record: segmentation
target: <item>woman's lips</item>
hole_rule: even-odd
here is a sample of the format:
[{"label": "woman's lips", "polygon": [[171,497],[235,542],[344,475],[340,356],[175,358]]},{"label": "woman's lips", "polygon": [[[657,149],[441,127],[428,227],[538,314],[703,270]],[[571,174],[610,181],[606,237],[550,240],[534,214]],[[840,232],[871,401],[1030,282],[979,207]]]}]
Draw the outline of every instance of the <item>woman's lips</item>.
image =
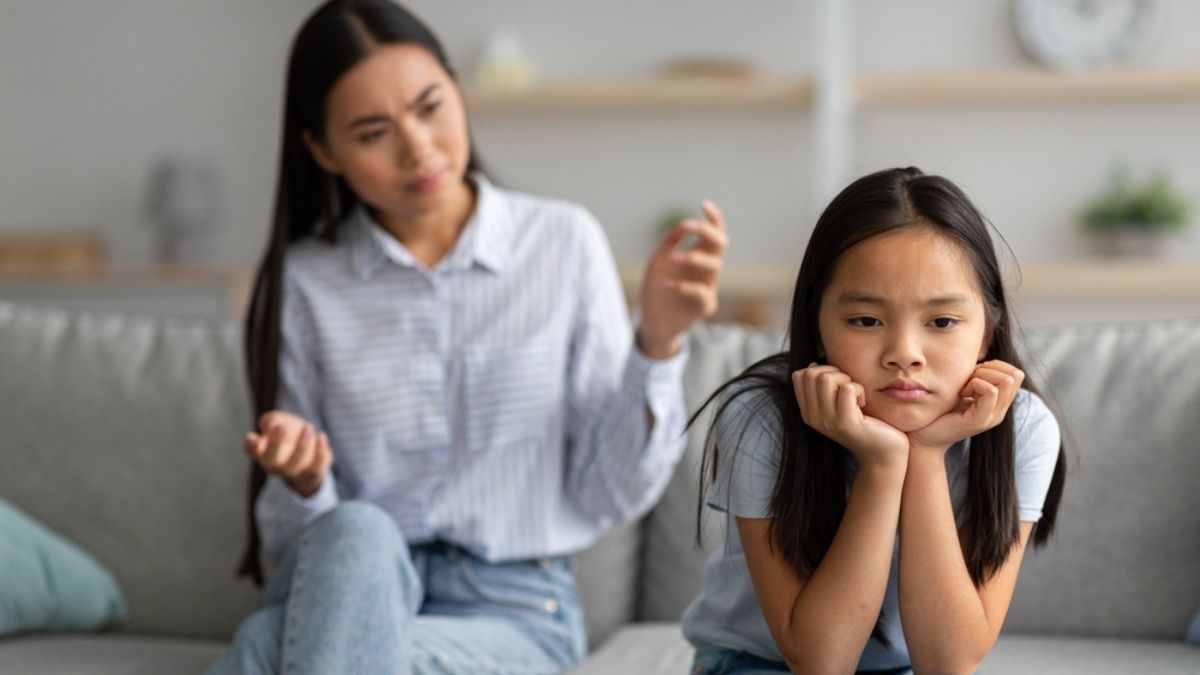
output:
[{"label": "woman's lips", "polygon": [[440,170],[410,182],[405,186],[408,191],[420,194],[424,194],[432,192],[439,187],[445,172]]},{"label": "woman's lips", "polygon": [[894,380],[879,391],[889,398],[900,401],[922,401],[933,394],[917,382],[908,380]]}]

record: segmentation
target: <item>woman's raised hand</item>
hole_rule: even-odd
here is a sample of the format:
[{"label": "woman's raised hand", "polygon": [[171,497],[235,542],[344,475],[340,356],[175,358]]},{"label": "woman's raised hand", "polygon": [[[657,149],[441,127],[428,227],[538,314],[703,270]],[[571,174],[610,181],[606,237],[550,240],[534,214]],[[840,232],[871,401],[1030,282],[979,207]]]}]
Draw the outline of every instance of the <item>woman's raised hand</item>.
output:
[{"label": "woman's raised hand", "polygon": [[[706,199],[702,204],[704,219],[685,219],[676,224],[665,236],[648,261],[640,292],[641,323],[638,329],[638,343],[643,352],[652,358],[665,358],[678,351],[682,334],[696,321],[712,315],[717,307],[717,285],[724,251],[728,243],[723,217],[718,207]],[[694,246],[678,251],[678,245],[689,234],[696,234]]]},{"label": "woman's raised hand", "polygon": [[959,393],[961,401],[959,406],[938,418],[926,427],[909,434],[913,447],[930,449],[943,452],[955,443],[990,429],[1002,421],[1020,388],[1025,376],[1021,370],[1004,361],[992,360],[978,365],[971,378]]},{"label": "woman's raised hand", "polygon": [[804,422],[822,434],[848,449],[855,457],[861,466],[872,465],[901,468],[907,464],[909,440],[906,434],[883,421],[863,414],[862,408],[865,404],[865,391],[862,385],[852,381],[849,375],[830,365],[813,364],[791,374],[796,397]]},{"label": "woman's raised hand", "polygon": [[303,497],[309,497],[317,491],[325,478],[333,459],[326,433],[317,433],[312,425],[300,417],[283,411],[274,410],[263,414],[259,419],[259,432],[248,432],[244,438],[245,452],[268,473],[279,475],[297,493]]}]

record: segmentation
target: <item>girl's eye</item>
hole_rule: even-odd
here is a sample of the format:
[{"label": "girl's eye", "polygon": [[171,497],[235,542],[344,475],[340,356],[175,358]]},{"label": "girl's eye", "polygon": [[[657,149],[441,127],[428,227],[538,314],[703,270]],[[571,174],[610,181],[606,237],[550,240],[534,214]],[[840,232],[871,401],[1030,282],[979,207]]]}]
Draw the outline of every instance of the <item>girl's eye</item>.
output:
[{"label": "girl's eye", "polygon": [[931,322],[936,328],[943,329],[952,327],[958,324],[958,320],[948,317],[939,317],[932,320]]},{"label": "girl's eye", "polygon": [[849,323],[853,326],[864,328],[876,327],[882,324],[877,318],[866,316],[862,317],[854,317],[849,319]]},{"label": "girl's eye", "polygon": [[427,115],[433,114],[435,112],[440,108],[442,102],[440,101],[432,101],[428,103],[422,108],[422,112]]}]

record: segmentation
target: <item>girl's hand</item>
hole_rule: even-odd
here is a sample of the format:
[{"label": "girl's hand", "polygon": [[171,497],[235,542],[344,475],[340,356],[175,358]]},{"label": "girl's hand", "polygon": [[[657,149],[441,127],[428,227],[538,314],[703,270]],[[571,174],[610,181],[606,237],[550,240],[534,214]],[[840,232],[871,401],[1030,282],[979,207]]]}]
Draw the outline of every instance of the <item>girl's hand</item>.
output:
[{"label": "girl's hand", "polygon": [[248,432],[244,438],[245,452],[269,474],[278,474],[296,492],[303,497],[308,498],[319,489],[325,478],[333,459],[326,434],[322,432],[318,434],[310,424],[300,417],[283,411],[273,410],[262,415],[259,420],[260,433]]},{"label": "girl's hand", "polygon": [[[687,219],[679,222],[664,238],[648,261],[640,292],[641,322],[637,332],[638,344],[644,354],[655,359],[667,358],[680,349],[680,337],[695,321],[712,315],[717,307],[717,283],[722,264],[722,256],[728,243],[722,214],[715,204],[706,200],[702,204],[704,220]],[[685,250],[676,249],[687,234],[697,234],[696,244]]]},{"label": "girl's hand", "polygon": [[960,392],[961,402],[956,409],[940,417],[926,427],[908,435],[914,447],[944,452],[955,443],[992,428],[1001,422],[1009,409],[1025,377],[1024,372],[1001,360],[992,360],[978,365],[972,377]]},{"label": "girl's hand", "polygon": [[864,415],[861,409],[865,404],[865,389],[834,366],[812,364],[792,374],[793,385],[803,420],[817,431],[845,447],[855,456],[861,466],[876,465],[888,467],[903,467],[906,463],[910,440],[904,433],[879,419]]}]

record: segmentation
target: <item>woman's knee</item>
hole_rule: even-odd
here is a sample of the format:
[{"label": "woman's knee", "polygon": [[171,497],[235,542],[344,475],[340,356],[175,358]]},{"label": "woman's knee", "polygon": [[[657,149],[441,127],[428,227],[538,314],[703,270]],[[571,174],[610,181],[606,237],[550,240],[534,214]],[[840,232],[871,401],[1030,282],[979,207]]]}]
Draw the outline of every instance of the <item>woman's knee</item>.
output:
[{"label": "woman's knee", "polygon": [[305,535],[323,548],[341,549],[356,555],[364,551],[382,552],[397,548],[406,549],[398,527],[393,518],[379,507],[365,502],[349,501],[341,503],[321,516],[310,525]]}]

